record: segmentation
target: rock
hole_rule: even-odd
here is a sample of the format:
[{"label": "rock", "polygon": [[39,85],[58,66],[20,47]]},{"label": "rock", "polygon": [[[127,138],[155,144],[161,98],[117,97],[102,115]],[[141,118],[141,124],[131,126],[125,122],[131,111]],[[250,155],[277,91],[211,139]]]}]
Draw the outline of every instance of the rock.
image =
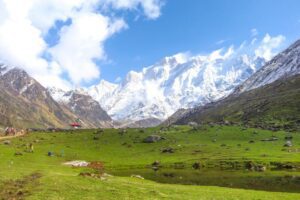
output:
[{"label": "rock", "polygon": [[273,137],[260,140],[262,141],[277,141],[278,139],[279,138],[273,136]]},{"label": "rock", "polygon": [[3,143],[3,144],[8,145],[12,144],[11,143],[11,141],[9,140],[5,140]]},{"label": "rock", "polygon": [[214,139],[213,138],[212,142],[216,142],[218,140]]},{"label": "rock", "polygon": [[250,140],[249,143],[255,143],[255,141],[254,140]]},{"label": "rock", "polygon": [[13,155],[17,156],[21,156],[24,155],[20,152],[17,152]]},{"label": "rock", "polygon": [[157,160],[153,162],[152,165],[153,166],[159,166],[160,165],[160,161]]},{"label": "rock", "polygon": [[162,151],[160,152],[165,153],[174,153],[174,149],[170,147],[169,147],[162,149]]},{"label": "rock", "polygon": [[256,165],[255,167],[255,171],[262,172],[266,171],[266,167],[263,165]]},{"label": "rock", "polygon": [[93,139],[94,140],[99,140],[99,137],[98,136],[94,136]]},{"label": "rock", "polygon": [[192,165],[193,169],[200,169],[201,167],[201,163],[200,162],[196,162]]},{"label": "rock", "polygon": [[85,161],[81,161],[75,160],[76,161],[65,162],[64,165],[66,165],[76,167],[87,167],[90,163]]},{"label": "rock", "polygon": [[192,127],[198,126],[198,123],[196,122],[189,122],[188,125]]},{"label": "rock", "polygon": [[286,144],[285,142],[284,147],[292,147],[292,142],[290,141],[286,141]]},{"label": "rock", "polygon": [[49,157],[54,156],[54,153],[49,151],[47,154]]},{"label": "rock", "polygon": [[158,135],[151,135],[147,137],[142,141],[145,143],[154,143],[159,141],[162,140],[162,137]]},{"label": "rock", "polygon": [[131,177],[140,179],[144,179],[142,176],[138,175],[131,175]]},{"label": "rock", "polygon": [[255,163],[251,162],[253,161],[249,161],[245,163],[245,168],[249,170],[254,170],[255,168]]}]

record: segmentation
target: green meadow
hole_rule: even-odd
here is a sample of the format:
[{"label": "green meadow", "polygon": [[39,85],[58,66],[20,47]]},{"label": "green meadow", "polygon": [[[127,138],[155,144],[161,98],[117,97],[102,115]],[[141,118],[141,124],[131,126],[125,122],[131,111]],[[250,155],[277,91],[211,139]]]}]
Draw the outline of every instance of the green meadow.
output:
[{"label": "green meadow", "polygon": [[[55,132],[33,132],[23,137],[10,139],[10,144],[4,144],[5,140],[0,141],[0,199],[161,199],[281,199],[300,199],[300,133],[280,131],[276,132],[235,126],[219,126],[204,126],[197,129],[187,126],[175,126],[168,128],[128,129],[124,131],[116,129],[92,130],[79,130]],[[73,167],[62,164],[73,160],[102,163],[104,167],[100,169],[89,167]],[[159,135],[164,139],[153,143],[144,143],[143,140],[150,135]],[[288,139],[292,142],[292,147],[283,147]],[[79,176],[84,173],[89,174],[96,174],[96,176]],[[29,147],[29,143],[33,144],[33,153]],[[167,148],[173,150],[164,152]]]}]

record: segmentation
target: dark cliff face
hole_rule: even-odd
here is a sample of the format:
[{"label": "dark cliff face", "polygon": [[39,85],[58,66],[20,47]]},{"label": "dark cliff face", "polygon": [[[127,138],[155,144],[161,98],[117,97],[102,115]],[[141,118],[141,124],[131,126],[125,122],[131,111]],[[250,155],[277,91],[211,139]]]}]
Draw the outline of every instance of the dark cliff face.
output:
[{"label": "dark cliff face", "polygon": [[28,75],[25,71],[17,68],[14,68],[4,73],[1,73],[0,78],[0,86],[1,90],[0,99],[0,107],[3,109],[0,109],[1,121],[2,125],[5,126],[9,125],[16,126],[23,128],[36,127],[42,128],[51,127],[66,127],[70,121],[71,121],[76,117],[71,113],[66,113],[60,106],[57,102],[55,102],[47,90],[39,83],[34,79]]},{"label": "dark cliff face", "polygon": [[108,114],[101,107],[99,103],[90,96],[85,94],[83,94],[76,92],[72,91],[67,93],[66,92],[66,96],[69,96],[69,100],[66,104],[68,108],[74,112],[81,120],[86,121],[86,123],[92,124],[94,126],[102,126],[106,124],[108,126],[112,126],[112,120]]}]

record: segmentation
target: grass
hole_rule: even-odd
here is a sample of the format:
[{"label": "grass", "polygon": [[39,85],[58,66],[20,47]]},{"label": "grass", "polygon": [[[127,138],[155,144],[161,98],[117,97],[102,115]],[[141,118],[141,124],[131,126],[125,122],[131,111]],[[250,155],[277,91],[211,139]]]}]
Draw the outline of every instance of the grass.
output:
[{"label": "grass", "polygon": [[[229,172],[220,170],[225,167],[235,171],[230,177],[236,177],[235,183],[243,182],[243,177],[274,177],[274,181],[278,181],[278,177],[293,176],[297,182],[300,175],[299,171],[283,171],[251,172],[245,173],[237,170],[244,167],[245,162],[250,161],[263,164],[269,168],[275,167],[273,163],[290,163],[296,166],[300,166],[300,133],[273,132],[255,129],[248,129],[244,130],[240,127],[234,126],[223,126],[208,127],[195,131],[187,126],[180,126],[161,131],[159,127],[142,130],[138,129],[128,129],[125,134],[119,134],[119,130],[111,129],[106,129],[100,134],[95,134],[95,130],[81,130],[70,132],[48,133],[33,133],[21,138],[11,139],[11,145],[0,144],[0,194],[5,194],[7,199],[10,190],[21,190],[20,198],[33,199],[140,199],[271,199],[300,199],[300,193],[260,191],[211,186],[198,186],[174,184],[163,184],[158,182],[172,182],[161,179],[157,182],[129,177],[132,172],[141,172],[151,165],[155,160],[159,160],[163,167],[161,172],[173,169],[177,162],[183,164],[185,169],[179,173],[184,177],[193,176],[193,173],[199,173],[203,178],[207,169],[208,178],[214,180],[207,185],[218,185],[218,178],[227,176]],[[69,160],[103,161],[106,171],[115,175],[104,180],[78,176],[78,173],[89,170],[82,168],[73,168],[62,165],[62,163]],[[36,179],[34,184],[25,183],[21,188],[7,187],[35,173],[41,174],[41,177]],[[145,137],[152,134],[158,134],[163,136],[167,139],[156,143],[146,144],[141,142]],[[287,135],[293,135],[293,147],[287,148],[283,147]],[[200,162],[204,170],[194,171],[191,166],[196,162]],[[34,153],[23,152],[29,143],[34,143]],[[161,153],[161,148],[172,147],[176,153]],[[273,136],[279,137],[279,141],[267,142],[260,141]],[[53,157],[46,156],[49,151],[55,153]],[[22,152],[22,156],[16,156],[15,152]],[[248,143],[251,139],[255,143]],[[122,170],[127,173],[122,174]]]}]

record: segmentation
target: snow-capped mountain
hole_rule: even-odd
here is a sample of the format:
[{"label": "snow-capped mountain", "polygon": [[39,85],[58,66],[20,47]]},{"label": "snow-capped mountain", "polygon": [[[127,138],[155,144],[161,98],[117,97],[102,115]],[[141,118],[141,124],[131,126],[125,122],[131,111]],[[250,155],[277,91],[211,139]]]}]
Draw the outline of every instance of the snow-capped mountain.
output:
[{"label": "snow-capped mountain", "polygon": [[136,121],[151,118],[155,118],[163,120],[170,116],[177,110],[181,108],[190,108],[199,105],[203,105],[227,96],[234,90],[234,88],[244,81],[260,68],[265,63],[264,59],[258,56],[236,52],[233,48],[229,48],[226,52],[218,50],[206,56],[197,56],[191,57],[184,54],[179,54],[169,57],[164,58],[159,62],[142,70],[141,72],[130,71],[122,82],[118,85],[109,83],[105,81],[101,81],[99,85],[87,89],[87,91],[93,98],[97,100],[100,104],[114,120],[131,120]]},{"label": "snow-capped mountain", "polygon": [[298,40],[288,48],[284,51],[276,56],[271,60],[262,68],[256,73],[248,79],[235,90],[235,93],[241,93],[245,91],[251,90],[273,82],[281,78],[286,77],[286,78],[297,74],[300,74],[300,40]]},{"label": "snow-capped mountain", "polygon": [[72,111],[72,112],[76,114],[77,117],[81,119],[82,122],[88,122],[89,126],[98,127],[111,127],[113,126],[113,122],[109,115],[107,114],[105,110],[103,110],[98,101],[97,101],[89,95],[86,91],[82,89],[78,89],[69,91],[65,91],[61,89],[55,88],[48,88],[49,92],[52,96],[60,105],[65,107]]}]

